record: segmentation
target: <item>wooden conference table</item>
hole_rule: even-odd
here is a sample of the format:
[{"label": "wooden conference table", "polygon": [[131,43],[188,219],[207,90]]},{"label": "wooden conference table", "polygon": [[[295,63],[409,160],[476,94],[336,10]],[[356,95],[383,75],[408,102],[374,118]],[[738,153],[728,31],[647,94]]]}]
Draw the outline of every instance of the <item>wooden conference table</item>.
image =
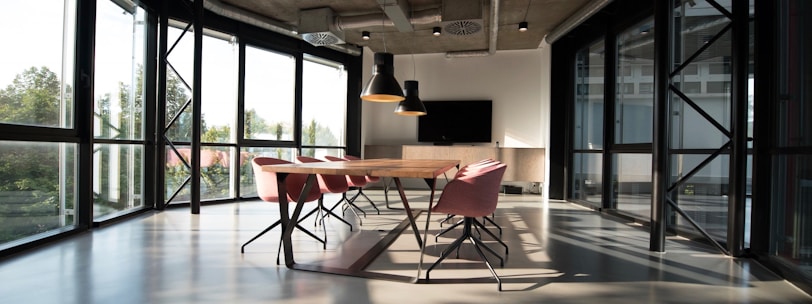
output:
[{"label": "wooden conference table", "polygon": [[413,283],[419,280],[428,228],[429,228],[430,212],[427,212],[425,229],[421,238],[415,219],[403,189],[400,178],[421,178],[425,180],[431,189],[428,209],[431,209],[434,198],[434,190],[436,183],[436,178],[452,168],[459,167],[460,160],[394,159],[365,159],[361,160],[270,165],[262,166],[262,171],[273,172],[277,174],[281,223],[283,231],[282,238],[286,266],[291,269],[295,269],[361,277],[387,279],[403,281],[403,277],[367,272],[363,270],[388,244],[377,246],[358,263],[348,269],[340,269],[314,265],[296,264],[291,237],[294,225],[289,224],[298,222],[304,202],[300,201],[296,204],[293,214],[288,217],[288,203],[284,181],[288,174],[293,173],[308,174],[308,178],[302,193],[307,193],[311,187],[315,186],[315,174],[368,176],[389,177],[393,179],[400,195],[409,224],[414,232],[420,251],[420,258],[418,264],[416,277],[407,279]]}]

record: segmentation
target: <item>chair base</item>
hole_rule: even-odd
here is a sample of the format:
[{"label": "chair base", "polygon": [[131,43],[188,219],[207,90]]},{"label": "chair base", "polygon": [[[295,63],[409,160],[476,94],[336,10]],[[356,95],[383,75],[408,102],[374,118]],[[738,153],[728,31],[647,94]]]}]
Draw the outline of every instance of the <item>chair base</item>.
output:
[{"label": "chair base", "polygon": [[317,213],[316,226],[320,222],[323,224],[325,217],[332,215],[340,221],[350,227],[350,231],[353,232],[353,228],[352,224],[343,219],[343,218],[332,212],[332,208],[330,209],[326,208],[323,203],[323,194],[319,199],[319,205],[316,209],[312,210],[303,217],[300,222],[311,215]]},{"label": "chair base", "polygon": [[475,250],[483,261],[497,282],[498,290],[502,292],[501,281],[482,250],[483,247],[490,253],[497,257],[500,261],[500,266],[504,267],[504,260],[489,247],[480,240],[471,234],[471,228],[474,224],[476,222],[474,218],[468,217],[463,218],[463,232],[461,236],[453,242],[444,250],[439,258],[426,272],[426,280],[430,281],[430,272],[454,251],[460,247],[463,241],[467,240],[474,245]]},{"label": "chair base", "polygon": [[[483,217],[483,222],[486,221],[490,223],[498,229],[500,237],[502,234],[502,229],[500,225],[496,224],[494,220],[493,219],[495,215],[496,214],[491,214],[489,218],[488,216]],[[439,221],[440,228],[441,227],[442,227],[444,223],[445,223],[454,218],[456,216],[453,214],[448,214],[445,218]],[[456,226],[454,227],[458,226],[458,223],[453,225]],[[440,235],[439,233],[438,236]]]},{"label": "chair base", "polygon": [[333,205],[333,207],[329,208],[328,213],[324,215],[332,214],[337,217],[332,211],[339,206],[343,201],[346,204],[342,208],[342,213],[345,213],[349,209],[359,220],[359,225],[362,225],[362,220],[358,213],[356,210],[360,211],[363,215],[364,219],[366,216],[366,212],[356,205],[355,206],[354,201],[358,195],[358,194],[350,199],[346,197],[346,192],[342,194],[342,198]]},{"label": "chair base", "polygon": [[359,191],[348,201],[350,201],[354,203],[356,199],[360,196],[363,196],[370,204],[376,211],[377,214],[380,215],[380,211],[379,209],[369,197],[363,192],[363,188],[360,187],[356,189]]},{"label": "chair base", "polygon": [[[245,247],[252,242],[277,226],[281,224],[281,220],[277,220],[277,221],[252,238],[241,246],[241,253],[245,253]],[[322,239],[317,236],[297,223],[294,227],[305,233],[311,237],[322,243],[324,249],[326,249],[326,230],[325,232],[324,239]],[[280,263],[280,257],[282,241],[282,237],[280,234],[280,240],[278,248],[276,264],[279,265]]]},{"label": "chair base", "polygon": [[[509,254],[508,246],[498,237],[485,227],[483,223],[480,222],[473,218],[473,223],[474,227],[479,234],[480,235],[479,239],[481,240],[481,234],[480,229],[490,236],[494,240],[496,241],[505,248],[505,255]],[[435,235],[435,242],[437,242],[439,237],[440,236],[452,230],[465,222],[465,219],[463,219],[458,221],[452,225],[444,229]],[[501,227],[495,224],[491,219],[487,217],[482,218],[489,221],[498,228],[501,236]],[[442,221],[444,222],[450,218],[453,218],[453,216],[449,217]]]}]

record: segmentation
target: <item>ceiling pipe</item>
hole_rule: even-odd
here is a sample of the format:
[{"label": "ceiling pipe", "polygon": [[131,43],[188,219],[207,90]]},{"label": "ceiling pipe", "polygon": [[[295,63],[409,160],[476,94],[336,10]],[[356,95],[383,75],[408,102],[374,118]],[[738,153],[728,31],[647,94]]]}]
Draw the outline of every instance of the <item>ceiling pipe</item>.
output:
[{"label": "ceiling pipe", "polygon": [[397,0],[390,4],[388,0],[378,0],[378,4],[379,4],[386,15],[393,21],[394,27],[398,29],[401,32],[413,32],[414,28],[409,19],[411,8],[410,4],[405,1],[397,1]]},{"label": "ceiling pipe", "polygon": [[[336,16],[334,22],[335,25],[338,30],[342,30],[381,27],[393,27],[395,26],[392,20],[388,18],[384,18],[381,13],[374,13],[376,14],[371,14],[352,16]],[[425,25],[438,24],[442,21],[441,12],[439,8],[433,8],[414,12],[409,19],[412,25]]]},{"label": "ceiling pipe", "polygon": [[[291,37],[301,39],[297,31],[296,27],[283,23],[274,20],[224,3],[218,0],[204,0],[204,8],[218,15],[252,25]],[[361,51],[358,47],[350,45],[327,45],[325,47],[351,55],[356,56],[361,56]]]},{"label": "ceiling pipe", "polygon": [[593,0],[592,2],[588,3],[557,26],[544,37],[542,44],[546,43],[548,44],[552,44],[566,34],[602,9],[607,5],[613,1],[611,0]]},{"label": "ceiling pipe", "polygon": [[489,47],[488,50],[472,51],[457,51],[447,52],[445,55],[446,58],[459,58],[480,57],[489,56],[495,54],[497,46],[497,42],[499,26],[499,0],[491,0],[490,15]]}]

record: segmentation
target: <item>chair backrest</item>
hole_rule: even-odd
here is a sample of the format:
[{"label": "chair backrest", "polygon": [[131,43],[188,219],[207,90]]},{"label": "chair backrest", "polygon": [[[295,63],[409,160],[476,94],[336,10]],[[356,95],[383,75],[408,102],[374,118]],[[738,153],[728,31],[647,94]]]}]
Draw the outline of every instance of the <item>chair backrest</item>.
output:
[{"label": "chair backrest", "polygon": [[[365,176],[346,175],[346,179],[349,187],[361,187],[366,185],[367,184],[367,180]],[[329,161],[347,161],[349,160],[343,158],[332,156],[325,156],[325,158]]]},{"label": "chair backrest", "polygon": [[[279,202],[279,197],[276,173],[263,171],[261,167],[265,165],[284,164],[290,164],[291,162],[275,158],[267,157],[254,157],[252,161],[252,168],[254,172],[255,182],[258,196],[264,201],[271,202]],[[303,174],[289,174],[285,180],[286,190],[288,194],[288,199],[291,203],[297,201],[306,182],[307,175]],[[319,188],[314,185],[310,190],[304,201],[313,201],[318,199],[321,195]]]},{"label": "chair backrest", "polygon": [[470,171],[474,171],[491,166],[501,164],[501,162],[488,158],[466,165],[459,169],[457,173],[455,174],[455,178],[459,176],[463,175]]},{"label": "chair backrest", "polygon": [[[380,179],[380,177],[376,176],[366,176],[366,182],[369,183],[374,183],[379,181]],[[350,155],[345,155],[343,158],[349,161],[354,160],[361,160],[362,158],[356,156]]]},{"label": "chair backrest", "polygon": [[[317,174],[318,179],[320,188],[322,193],[341,193],[346,192],[349,188],[346,177],[343,175],[331,175]],[[302,163],[323,162],[323,160],[305,156],[297,156],[297,160]]]},{"label": "chair backrest", "polygon": [[432,210],[434,212],[441,212],[469,217],[479,217],[488,215],[493,213],[496,208],[501,181],[507,166],[502,163],[497,162],[492,165],[481,167],[475,170],[469,170],[464,174],[457,176],[445,186],[436,205]]}]

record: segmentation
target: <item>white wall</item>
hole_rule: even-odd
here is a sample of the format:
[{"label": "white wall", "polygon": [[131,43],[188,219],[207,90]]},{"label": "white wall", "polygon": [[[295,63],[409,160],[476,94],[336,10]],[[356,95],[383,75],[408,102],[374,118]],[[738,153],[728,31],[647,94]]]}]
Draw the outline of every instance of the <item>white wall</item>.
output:
[{"label": "white wall", "polygon": [[[549,146],[550,120],[550,71],[551,47],[543,41],[539,49],[515,51],[498,51],[493,55],[485,57],[459,58],[449,59],[443,54],[395,55],[395,76],[401,82],[414,79],[419,81],[420,98],[424,100],[493,100],[492,143],[478,145],[495,145],[497,140],[502,147],[522,147],[545,148]],[[362,144],[367,145],[390,145],[417,144],[417,118],[394,115],[395,103],[362,102]],[[374,53],[367,48],[364,53],[363,74],[363,85],[370,77]],[[421,183],[404,181],[406,187],[426,187]],[[545,183],[540,190],[543,197],[548,197],[548,188]],[[529,189],[529,183],[509,182],[505,184],[519,185]],[[549,168],[549,153],[545,153],[545,168]],[[549,170],[546,171],[545,180],[549,179]],[[560,132],[564,128],[553,128]]]},{"label": "white wall", "polygon": [[[492,145],[497,141],[504,147],[547,147],[549,128],[549,47],[539,49],[515,51],[498,51],[493,55],[485,57],[457,58],[449,59],[442,54],[395,55],[395,76],[400,81],[415,79],[419,81],[420,98],[424,100],[493,100]],[[396,115],[392,112],[397,104],[364,102],[362,110],[362,143],[367,144],[417,144],[417,118]],[[364,54],[364,85],[370,76],[373,52],[366,50]],[[415,70],[416,66],[416,78],[413,74]]]}]

